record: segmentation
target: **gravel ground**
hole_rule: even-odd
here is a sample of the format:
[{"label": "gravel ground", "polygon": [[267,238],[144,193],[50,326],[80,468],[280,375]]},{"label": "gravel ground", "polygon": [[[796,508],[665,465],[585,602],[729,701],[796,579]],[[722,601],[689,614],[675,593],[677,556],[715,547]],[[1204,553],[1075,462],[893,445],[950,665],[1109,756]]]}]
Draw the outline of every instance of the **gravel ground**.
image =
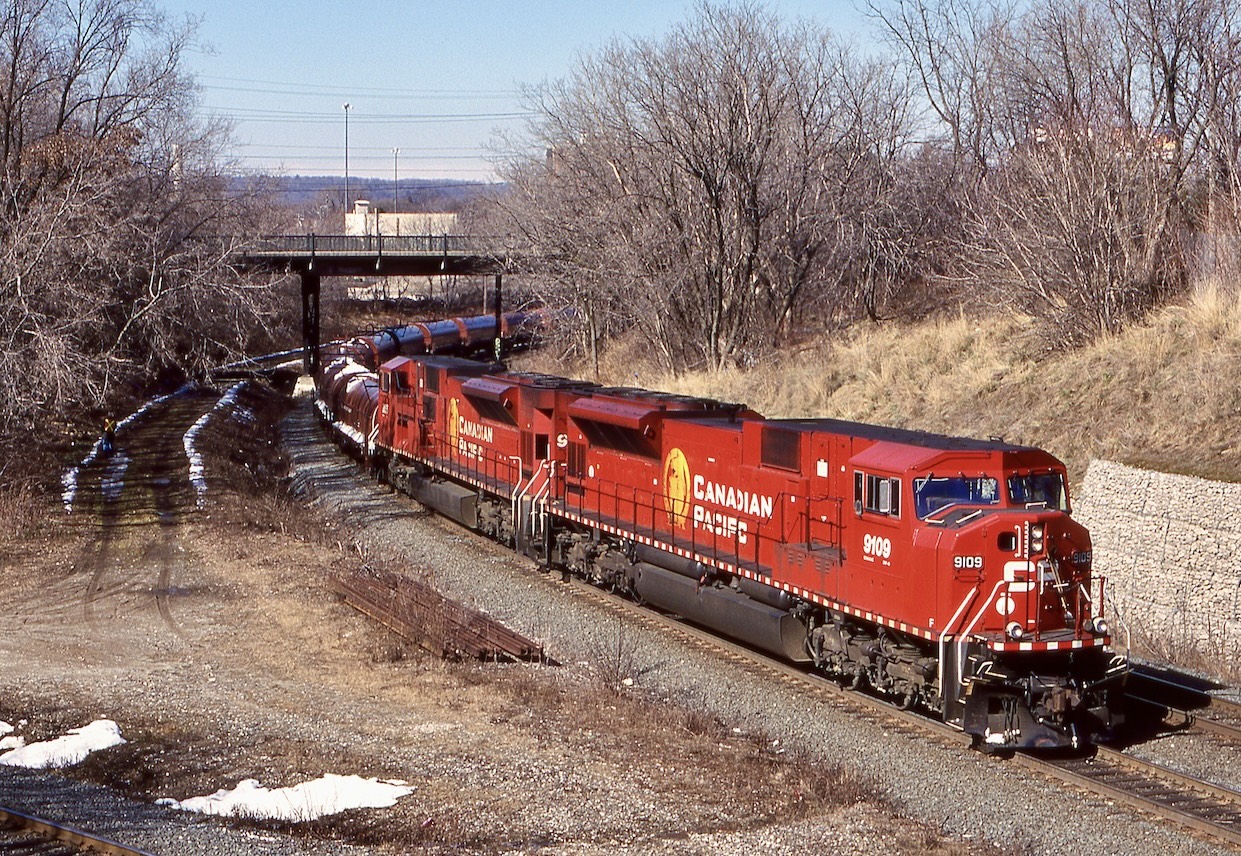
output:
[{"label": "gravel ground", "polygon": [[[401,557],[413,569],[434,568],[434,581],[445,593],[483,608],[520,631],[544,640],[551,655],[563,661],[586,660],[616,644],[617,633],[625,633],[632,648],[638,686],[679,702],[697,706],[743,728],[778,737],[784,745],[862,772],[902,813],[966,841],[986,842],[1014,851],[1079,856],[1084,853],[1203,854],[1232,852],[1186,836],[1183,832],[1078,792],[1071,792],[1029,776],[1015,766],[968,751],[921,745],[785,689],[733,671],[724,661],[689,652],[677,642],[635,630],[619,630],[614,619],[599,620],[598,610],[566,596],[551,578],[537,572],[534,565],[437,519],[415,516],[416,503],[392,495],[355,470],[352,478],[343,475],[341,460],[306,439],[314,432],[307,409],[303,407],[289,425],[298,475],[316,500],[359,517],[359,540],[375,554]],[[709,852],[744,854],[804,846],[813,829],[793,827],[748,835],[708,836],[694,844]],[[878,840],[867,846],[846,852],[873,852],[884,848]],[[393,513],[393,507],[408,509],[406,515]]]},{"label": "gravel ground", "polygon": [[[102,778],[146,798],[203,794],[251,775],[274,787],[337,771],[408,779],[419,791],[393,809],[295,836],[242,828],[119,798],[110,791],[64,778],[0,768],[0,802],[59,817],[160,853],[370,853],[322,837],[381,842],[393,822],[416,831],[404,846],[378,846],[374,852],[653,853],[1002,853],[1214,853],[1223,851],[1080,793],[1057,792],[1013,766],[969,751],[923,745],[734,669],[722,660],[660,635],[626,625],[504,549],[473,536],[374,484],[323,441],[305,401],[284,423],[299,486],[324,509],[350,516],[363,551],[429,577],[442,591],[490,612],[523,633],[542,639],[562,669],[451,667],[396,653],[390,636],[327,595],[316,574],[352,549],[261,541],[242,518],[223,520],[213,510],[176,529],[127,527],[106,547],[26,546],[26,554],[0,555],[0,584],[11,607],[0,618],[0,720],[38,713],[45,731],[96,714],[120,721],[132,743],[114,751]],[[645,714],[619,697],[610,708],[574,708],[575,692],[597,663],[616,653],[641,692],[682,704],[829,764],[857,771],[903,816],[874,801],[816,810],[807,818],[774,822],[717,795],[746,793],[745,782],[704,780],[702,759],[736,758],[741,766],[705,765],[759,783],[786,798],[789,788],[759,754],[749,776],[746,736],[696,738],[624,719]],[[152,561],[172,583],[158,610],[151,580]],[[570,700],[565,710],[531,701],[524,694],[553,692]],[[98,579],[107,585],[102,594],[81,593]],[[434,824],[424,840],[416,835],[423,818]]]},{"label": "gravel ground", "polygon": [[261,856],[294,856],[313,852],[327,856],[368,856],[376,851],[319,840],[296,839],[267,830],[241,830],[231,829],[213,820],[122,798],[112,790],[38,772],[0,767],[0,804],[38,816],[55,818],[93,833],[156,854],[176,854],[180,856],[235,856],[239,854],[257,854]]}]

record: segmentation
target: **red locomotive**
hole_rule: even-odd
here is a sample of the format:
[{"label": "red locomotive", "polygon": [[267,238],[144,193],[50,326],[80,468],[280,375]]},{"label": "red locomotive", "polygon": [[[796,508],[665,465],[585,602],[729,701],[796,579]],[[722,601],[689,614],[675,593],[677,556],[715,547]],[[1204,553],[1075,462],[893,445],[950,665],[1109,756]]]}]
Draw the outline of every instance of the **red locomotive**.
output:
[{"label": "red locomotive", "polygon": [[375,418],[378,402],[378,379],[376,370],[381,363],[400,355],[423,354],[476,354],[491,351],[497,337],[502,338],[509,348],[527,346],[546,322],[542,312],[515,311],[499,315],[484,315],[389,327],[370,334],[332,343],[321,348],[322,372],[316,379],[318,391],[317,408],[322,416],[336,426],[340,440],[353,449],[368,454],[376,438],[377,425]]},{"label": "red locomotive", "polygon": [[[320,410],[352,438],[384,477],[427,505],[562,572],[577,574],[774,653],[935,711],[991,749],[1075,746],[1115,727],[1127,663],[1110,652],[1101,608],[1102,582],[1092,581],[1090,534],[1071,518],[1064,465],[1039,449],[830,420],[769,420],[739,405],[636,389],[611,388],[434,354],[395,357],[379,366],[375,407],[367,415],[344,400]],[[360,390],[376,383],[375,374],[360,371],[346,382]]]}]

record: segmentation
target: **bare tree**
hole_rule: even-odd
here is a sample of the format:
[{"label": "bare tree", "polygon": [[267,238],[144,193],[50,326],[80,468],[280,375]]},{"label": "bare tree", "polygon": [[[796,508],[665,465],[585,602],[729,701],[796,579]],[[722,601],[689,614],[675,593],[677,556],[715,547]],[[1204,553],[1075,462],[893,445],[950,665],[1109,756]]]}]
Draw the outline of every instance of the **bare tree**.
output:
[{"label": "bare tree", "polygon": [[1235,12],[1228,0],[1047,0],[1019,9],[953,0],[898,0],[871,6],[918,76],[956,160],[970,170],[955,202],[961,212],[961,241],[954,272],[971,278],[982,298],[1041,316],[1049,342],[1081,342],[1102,331],[1116,331],[1186,283],[1183,240],[1204,227],[1203,196],[1214,199],[1236,169],[1236,76],[1241,65]]},{"label": "bare tree", "polygon": [[891,189],[895,162],[907,133],[907,94],[888,68],[856,61],[826,34],[804,24],[788,26],[756,6],[720,7],[702,5],[694,18],[661,40],[615,43],[580,64],[571,77],[531,92],[537,117],[530,134],[547,159],[512,161],[506,174],[513,191],[499,200],[508,214],[508,227],[536,257],[547,260],[561,297],[572,299],[593,342],[601,331],[636,323],[660,361],[673,370],[690,367],[718,368],[773,346],[806,318],[820,320],[851,310],[852,282],[860,264],[847,254],[868,251],[863,218],[874,195]]},{"label": "bare tree", "polygon": [[215,236],[252,233],[262,216],[261,195],[240,189],[225,172],[221,154],[228,128],[195,119],[195,86],[182,67],[182,57],[193,35],[192,22],[171,23],[142,0],[15,0],[0,23],[0,183],[0,437],[30,429],[39,419],[68,419],[98,410],[122,376],[149,374],[169,366],[190,372],[238,350],[248,332],[264,322],[271,308],[266,287],[253,285],[230,267],[230,254]]}]

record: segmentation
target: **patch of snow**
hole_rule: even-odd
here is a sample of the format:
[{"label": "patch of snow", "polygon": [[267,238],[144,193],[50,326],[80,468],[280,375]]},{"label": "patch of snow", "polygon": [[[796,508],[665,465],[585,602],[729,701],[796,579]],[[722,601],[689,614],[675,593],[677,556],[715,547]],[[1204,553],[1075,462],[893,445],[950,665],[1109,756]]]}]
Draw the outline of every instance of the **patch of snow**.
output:
[{"label": "patch of snow", "polygon": [[97,720],[89,725],[70,730],[68,734],[52,740],[34,743],[13,749],[0,756],[0,765],[38,769],[66,767],[80,762],[93,752],[125,743],[117,723],[111,720]]},{"label": "patch of snow", "polygon": [[393,806],[399,798],[413,793],[415,788],[402,781],[383,781],[352,775],[346,776],[328,774],[320,778],[287,788],[268,789],[254,779],[243,780],[232,790],[222,789],[210,795],[183,800],[161,799],[156,803],[180,810],[215,815],[273,819],[288,821],[305,821],[355,808],[380,808]]},{"label": "patch of snow", "polygon": [[100,488],[105,501],[114,502],[119,498],[124,488],[124,477],[131,459],[118,449],[109,460],[106,468],[101,477]]},{"label": "patch of snow", "polygon": [[[72,512],[77,490],[77,480],[80,470],[91,465],[104,453],[104,437],[99,437],[87,455],[76,465],[67,469],[62,478],[62,500],[67,514]],[[137,410],[118,422],[114,427],[114,435],[130,424],[144,415],[152,408],[169,399],[193,389],[193,384],[186,384],[174,392],[157,397],[147,401]]]},{"label": "patch of snow", "polygon": [[[236,384],[220,397],[212,409],[201,415],[183,436],[183,446],[189,462],[189,478],[197,493],[197,504],[199,508],[204,507],[207,488],[204,460],[196,445],[198,435],[215,413],[235,406],[240,392],[246,385],[246,380]],[[246,408],[236,408],[240,410],[244,409],[253,422],[253,414]]]},{"label": "patch of snow", "polygon": [[21,736],[11,736],[14,729],[12,725],[4,721],[0,721],[0,735],[7,735],[0,738],[0,751],[22,747],[25,741]]}]

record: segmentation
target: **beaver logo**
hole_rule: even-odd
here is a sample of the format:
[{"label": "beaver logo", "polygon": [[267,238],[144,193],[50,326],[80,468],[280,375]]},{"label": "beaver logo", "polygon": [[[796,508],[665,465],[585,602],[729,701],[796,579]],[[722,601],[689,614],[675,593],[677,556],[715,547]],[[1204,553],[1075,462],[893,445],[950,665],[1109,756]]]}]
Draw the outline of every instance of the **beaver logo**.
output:
[{"label": "beaver logo", "polygon": [[690,478],[690,469],[684,453],[678,448],[674,447],[667,453],[663,465],[664,501],[670,525],[675,527],[684,526],[689,506]]},{"label": "beaver logo", "polygon": [[449,403],[447,418],[447,431],[449,448],[454,449],[458,448],[459,430],[459,406],[457,397],[453,397]]}]

